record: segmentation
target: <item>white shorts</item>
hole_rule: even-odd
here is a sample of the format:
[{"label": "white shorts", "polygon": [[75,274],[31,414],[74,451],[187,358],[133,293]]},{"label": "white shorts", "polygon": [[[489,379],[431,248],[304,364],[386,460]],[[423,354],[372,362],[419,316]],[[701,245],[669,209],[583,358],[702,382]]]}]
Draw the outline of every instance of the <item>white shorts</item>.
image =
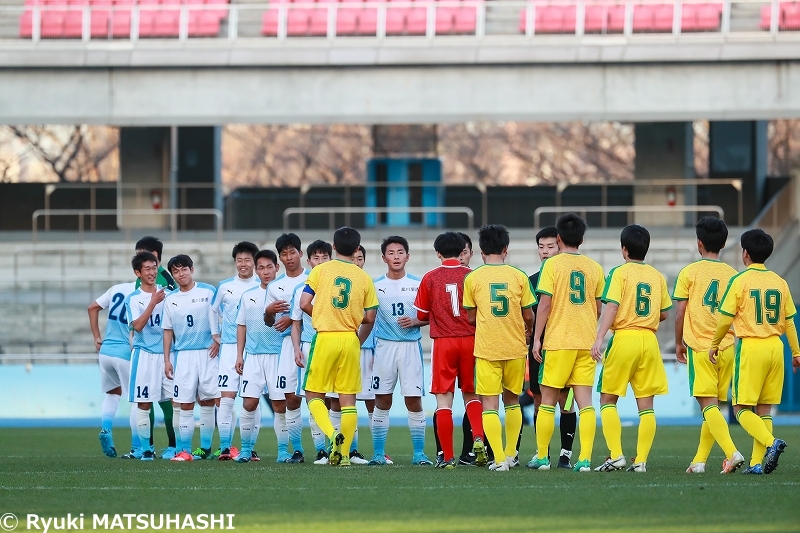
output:
[{"label": "white shorts", "polygon": [[218,383],[219,357],[209,358],[208,349],[192,350],[179,351],[175,353],[174,372],[174,385],[173,400],[179,403],[193,403],[198,400],[207,400],[220,398]]},{"label": "white shorts", "polygon": [[122,397],[127,399],[129,385],[131,361],[125,359],[99,354],[98,360],[100,369],[101,385],[102,392],[106,393],[118,387],[122,388]]},{"label": "white shorts", "polygon": [[291,336],[287,336],[283,339],[281,351],[278,359],[277,370],[277,375],[275,383],[276,394],[284,394],[283,398],[276,399],[285,399],[285,394],[296,394],[300,384],[300,367],[296,366],[294,349]]},{"label": "white shorts", "polygon": [[236,344],[224,344],[220,345],[219,360],[218,389],[222,392],[231,392],[236,393],[239,388],[240,377],[235,368],[238,353]]},{"label": "white shorts", "polygon": [[128,401],[138,403],[156,403],[172,399],[174,393],[172,380],[167,379],[165,373],[164,357],[163,353],[156,354],[137,348],[133,352],[131,363],[131,371]]},{"label": "white shorts", "polygon": [[270,400],[282,400],[286,398],[282,393],[278,394],[275,385],[277,378],[277,372],[278,354],[245,354],[243,373],[241,377],[241,381],[239,395],[244,398],[259,398],[268,391]]},{"label": "white shorts", "polygon": [[382,339],[376,339],[376,343],[372,379],[372,389],[375,394],[392,394],[399,379],[401,392],[404,397],[419,397],[424,396],[423,363],[423,353],[420,341],[403,342],[389,341]]},{"label": "white shorts", "polygon": [[296,394],[300,396],[304,396],[304,391],[302,388],[305,379],[305,375],[307,368],[308,363],[311,344],[310,342],[301,342],[301,352],[303,353],[306,366],[298,369],[298,385],[297,389]]},{"label": "white shorts", "polygon": [[356,395],[356,400],[375,400],[375,392],[373,388],[374,353],[374,349],[362,349],[360,362],[362,383],[362,391]]}]

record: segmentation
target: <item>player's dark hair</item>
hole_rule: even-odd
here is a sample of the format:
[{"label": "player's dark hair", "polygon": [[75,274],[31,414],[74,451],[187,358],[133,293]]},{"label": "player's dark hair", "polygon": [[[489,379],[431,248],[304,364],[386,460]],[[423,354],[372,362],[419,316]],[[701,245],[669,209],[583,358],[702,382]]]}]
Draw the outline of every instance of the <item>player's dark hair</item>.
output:
[{"label": "player's dark hair", "polygon": [[156,237],[150,236],[146,236],[137,241],[135,246],[135,250],[141,250],[153,253],[157,256],[159,263],[162,257],[163,247],[163,243]]},{"label": "player's dark hair", "polygon": [[574,213],[567,213],[560,216],[556,223],[556,229],[561,240],[566,246],[578,248],[583,243],[583,239],[586,231],[586,223],[581,217]]},{"label": "player's dark hair", "polygon": [[174,268],[182,268],[184,267],[193,268],[193,261],[188,255],[180,254],[173,257],[169,260],[167,269],[171,274]]},{"label": "player's dark hair", "polygon": [[466,244],[469,248],[471,251],[473,248],[473,244],[471,239],[466,233],[460,232],[456,232],[459,236],[463,238]]},{"label": "player's dark hair", "polygon": [[261,250],[256,253],[254,257],[254,262],[258,263],[258,260],[262,258],[266,258],[277,266],[278,260],[276,253],[268,249],[264,249],[266,250]]},{"label": "player's dark hair", "polygon": [[448,231],[437,236],[434,242],[434,250],[444,258],[457,258],[463,251],[466,245],[466,241],[456,232]]},{"label": "player's dark hair", "polygon": [[259,250],[258,246],[251,242],[247,241],[242,241],[237,244],[233,247],[232,254],[232,258],[235,260],[238,254],[248,254],[253,257],[257,254]]},{"label": "player's dark hair", "polygon": [[628,255],[631,260],[643,261],[649,249],[650,241],[650,235],[647,229],[637,224],[627,225],[622,231],[620,238],[621,246],[627,249]]},{"label": "player's dark hair", "polygon": [[726,243],[728,235],[728,230],[726,224],[721,219],[711,216],[706,216],[701,218],[695,226],[696,230],[697,239],[701,241],[706,251],[713,253],[719,253]]},{"label": "player's dark hair", "polygon": [[536,240],[538,246],[540,240],[546,238],[556,238],[558,235],[558,230],[553,226],[548,226],[541,229],[535,236]]},{"label": "player's dark hair", "polygon": [[508,247],[510,240],[509,232],[505,226],[498,224],[483,225],[478,231],[479,237],[479,245],[483,254],[488,255],[498,255],[502,253],[504,249]]},{"label": "player's dark hair", "polygon": [[354,254],[360,244],[361,237],[359,232],[353,228],[347,226],[343,226],[334,233],[333,245],[339,255],[348,257]]},{"label": "player's dark hair", "polygon": [[158,260],[155,254],[145,251],[143,251],[138,253],[132,258],[131,263],[134,272],[141,272],[143,267],[144,263],[149,262],[154,262],[158,265]]},{"label": "player's dark hair", "polygon": [[293,247],[299,252],[302,253],[302,247],[300,238],[296,234],[292,233],[282,234],[276,241],[275,245],[277,253],[280,254],[283,250],[288,248]]},{"label": "player's dark hair", "polygon": [[400,244],[404,249],[407,254],[409,251],[409,245],[408,241],[404,237],[398,236],[390,236],[383,240],[381,247],[381,254],[385,255],[388,245],[393,244]]},{"label": "player's dark hair", "polygon": [[307,248],[307,257],[310,257],[317,253],[327,254],[330,258],[332,255],[332,248],[331,244],[326,242],[322,240],[316,240],[310,244]]},{"label": "player's dark hair", "polygon": [[750,259],[755,263],[763,263],[772,255],[774,247],[774,242],[772,237],[761,229],[753,229],[745,232],[741,235],[740,241],[742,249],[748,252]]},{"label": "player's dark hair", "polygon": [[366,259],[366,251],[363,245],[359,244],[357,251],[360,251],[365,259]]}]

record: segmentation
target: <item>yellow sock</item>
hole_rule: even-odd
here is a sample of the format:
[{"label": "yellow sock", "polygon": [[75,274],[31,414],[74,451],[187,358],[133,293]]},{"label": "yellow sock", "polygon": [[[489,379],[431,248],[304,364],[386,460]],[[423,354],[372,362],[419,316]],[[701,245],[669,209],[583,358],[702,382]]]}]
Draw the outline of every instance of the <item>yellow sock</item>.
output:
[{"label": "yellow sock", "polygon": [[773,445],[774,437],[771,432],[767,427],[764,420],[757,415],[752,411],[748,409],[740,409],[736,414],[737,419],[748,434],[765,447]]},{"label": "yellow sock", "polygon": [[[751,454],[750,466],[762,463],[766,452],[766,446],[754,439],[752,455]],[[764,422],[764,424],[770,433],[772,433],[773,429],[772,417],[769,415],[765,415],[760,417]]]},{"label": "yellow sock", "polygon": [[[721,413],[718,405],[710,405],[703,409],[704,423],[708,428],[714,439],[720,446],[725,454],[727,459],[731,459],[733,454],[738,450],[730,437],[729,429],[724,417]],[[701,446],[702,444],[702,435],[701,437]],[[710,452],[711,446],[708,447]]]},{"label": "yellow sock", "polygon": [[357,408],[354,406],[350,407],[341,407],[341,431],[344,436],[344,442],[342,446],[342,453],[349,453],[356,429],[358,421]]},{"label": "yellow sock", "polygon": [[709,428],[707,421],[705,419],[701,426],[700,437],[699,444],[695,455],[691,463],[706,463],[712,449],[715,440]]},{"label": "yellow sock", "polygon": [[482,418],[484,433],[494,453],[495,462],[498,463],[505,460],[505,456],[502,439],[502,426],[497,411],[483,411]]},{"label": "yellow sock", "polygon": [[330,439],[333,437],[335,430],[330,420],[328,410],[323,400],[318,398],[315,398],[308,402],[308,407],[311,414],[321,431],[325,435]]},{"label": "yellow sock", "polygon": [[579,427],[580,451],[579,460],[586,460],[591,462],[593,447],[596,431],[596,413],[593,405],[579,410]]},{"label": "yellow sock", "polygon": [[505,406],[505,435],[506,441],[505,456],[514,458],[517,454],[516,446],[522,428],[523,422],[521,407],[519,404],[513,405]]},{"label": "yellow sock", "polygon": [[602,430],[612,459],[616,459],[623,455],[621,440],[622,432],[621,421],[619,417],[617,408],[615,404],[607,404],[600,407],[601,414]]},{"label": "yellow sock", "polygon": [[536,424],[537,458],[542,459],[547,459],[548,455],[549,445],[554,431],[555,423],[555,406],[540,405],[538,412]]},{"label": "yellow sock", "polygon": [[636,463],[646,463],[648,457],[653,443],[656,432],[656,419],[653,409],[639,411],[640,420],[639,424],[637,442],[637,451],[635,459]]}]

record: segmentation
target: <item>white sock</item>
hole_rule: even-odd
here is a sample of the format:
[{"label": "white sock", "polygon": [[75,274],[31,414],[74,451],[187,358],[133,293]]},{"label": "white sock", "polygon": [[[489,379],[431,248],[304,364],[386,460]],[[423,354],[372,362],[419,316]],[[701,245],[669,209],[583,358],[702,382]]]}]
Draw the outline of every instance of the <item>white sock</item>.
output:
[{"label": "white sock", "polygon": [[273,426],[277,439],[278,453],[284,452],[288,452],[288,446],[289,438],[287,426],[287,420],[286,413],[274,412]]},{"label": "white sock", "polygon": [[129,415],[129,425],[131,429],[132,441],[132,448],[136,448],[138,442],[138,447],[143,450],[149,448],[149,432],[146,440],[142,441],[140,440],[138,431],[137,412],[138,408],[136,403],[131,403],[130,406],[131,407]]},{"label": "white sock", "polygon": [[302,446],[302,428],[303,428],[300,408],[293,410],[287,409],[285,416],[286,423],[287,435],[293,447],[293,451],[303,451]]},{"label": "white sock", "polygon": [[182,450],[182,438],[180,434],[180,415],[181,411],[180,406],[173,405],[172,409],[173,413],[172,423],[176,438],[176,447],[178,453]]},{"label": "white sock", "polygon": [[149,449],[150,427],[149,410],[143,410],[135,406],[131,411],[135,413],[136,427],[140,441],[144,449]]},{"label": "white sock", "polygon": [[258,408],[254,411],[248,411],[243,408],[239,422],[242,451],[252,451],[255,441],[256,435],[254,431],[255,422],[258,412]]},{"label": "white sock", "polygon": [[255,414],[255,419],[253,429],[252,440],[253,446],[257,440],[260,430],[262,422],[262,413],[260,407],[260,403],[254,412]]},{"label": "white sock", "polygon": [[209,406],[200,406],[200,447],[207,450],[211,447],[215,426],[215,405]]},{"label": "white sock", "polygon": [[217,423],[219,428],[220,442],[220,447],[223,449],[230,448],[231,444],[233,429],[233,414],[235,398],[223,397],[220,400],[220,405],[217,417]]},{"label": "white sock", "polygon": [[316,451],[325,450],[325,441],[326,437],[321,431],[319,427],[313,417],[309,415],[309,424],[312,438]]},{"label": "white sock", "polygon": [[181,409],[180,414],[179,431],[181,439],[182,450],[191,454],[191,448],[195,424],[193,410],[187,410]]},{"label": "white sock", "polygon": [[330,410],[329,413],[330,420],[334,428],[337,432],[340,431],[341,425],[341,419],[342,415],[341,411],[336,411]]},{"label": "white sock", "polygon": [[415,453],[423,453],[425,441],[426,419],[424,411],[418,412],[408,412],[408,424],[411,435],[412,443]]},{"label": "white sock", "polygon": [[102,423],[102,429],[109,431],[111,431],[113,421],[115,417],[121,397],[120,395],[114,394],[105,394],[101,407]]},{"label": "white sock", "polygon": [[373,414],[374,413],[370,412],[368,414],[368,425],[370,428],[371,430],[372,424]]}]

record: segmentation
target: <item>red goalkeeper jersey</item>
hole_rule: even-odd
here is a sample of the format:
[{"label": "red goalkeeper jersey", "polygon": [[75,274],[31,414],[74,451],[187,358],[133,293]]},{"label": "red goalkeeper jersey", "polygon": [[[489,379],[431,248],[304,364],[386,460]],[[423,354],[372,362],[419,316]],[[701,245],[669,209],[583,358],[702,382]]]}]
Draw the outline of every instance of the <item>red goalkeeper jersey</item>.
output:
[{"label": "red goalkeeper jersey", "polygon": [[464,279],[472,270],[461,265],[458,259],[446,259],[440,266],[425,274],[421,280],[415,301],[414,306],[418,311],[418,318],[422,320],[430,320],[430,337],[434,339],[446,337],[466,337],[475,335],[475,327],[467,322],[467,313],[463,306],[463,299]]}]

